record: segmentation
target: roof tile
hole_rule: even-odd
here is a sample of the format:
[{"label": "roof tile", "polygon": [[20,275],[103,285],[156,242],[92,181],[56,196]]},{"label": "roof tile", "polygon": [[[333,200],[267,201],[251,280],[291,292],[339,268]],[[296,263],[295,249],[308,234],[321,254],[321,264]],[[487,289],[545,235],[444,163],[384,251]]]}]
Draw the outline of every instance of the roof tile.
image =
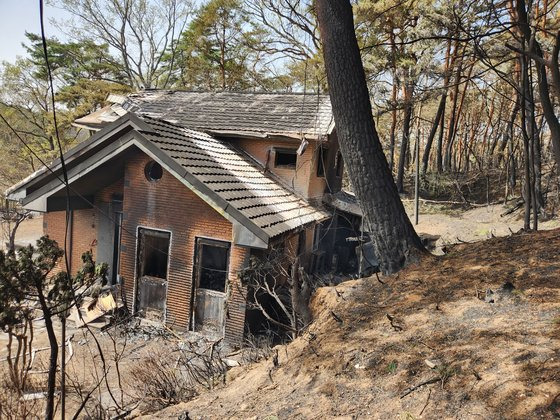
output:
[{"label": "roof tile", "polygon": [[155,133],[141,133],[149,140],[177,162],[194,176],[269,235],[273,237],[308,223],[322,220],[329,215],[323,210],[313,206],[265,174],[242,152],[232,147],[226,142],[214,138],[207,134],[191,130],[172,123],[149,117],[143,117],[144,121],[154,129]]}]

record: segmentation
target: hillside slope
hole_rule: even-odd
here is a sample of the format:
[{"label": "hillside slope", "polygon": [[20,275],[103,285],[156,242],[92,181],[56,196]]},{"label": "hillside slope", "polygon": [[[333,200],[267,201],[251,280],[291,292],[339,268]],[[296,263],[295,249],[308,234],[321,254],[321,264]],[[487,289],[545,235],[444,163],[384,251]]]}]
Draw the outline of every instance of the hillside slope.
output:
[{"label": "hillside slope", "polygon": [[202,395],[192,401],[169,408],[149,418],[175,418],[188,412],[190,418],[352,418],[455,418],[459,419],[544,418],[560,418],[560,229],[544,232],[518,235],[458,246],[441,258],[430,257],[394,276],[346,282],[336,287],[321,288],[311,301],[316,320],[304,335],[287,346],[278,347],[278,367],[270,359],[251,366],[234,368],[230,373],[227,386]]}]

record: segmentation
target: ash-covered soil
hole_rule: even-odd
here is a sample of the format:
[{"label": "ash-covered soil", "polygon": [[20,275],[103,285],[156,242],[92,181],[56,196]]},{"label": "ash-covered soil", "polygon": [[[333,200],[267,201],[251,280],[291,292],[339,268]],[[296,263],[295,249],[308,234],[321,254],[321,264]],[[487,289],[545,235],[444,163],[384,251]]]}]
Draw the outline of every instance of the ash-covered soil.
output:
[{"label": "ash-covered soil", "polygon": [[253,365],[237,367],[229,371],[227,385],[202,394],[192,401],[167,408],[146,418],[168,418],[307,419],[341,418],[448,419],[497,419],[560,418],[560,229],[543,232],[517,235],[457,246],[443,257],[429,257],[394,276],[357,280],[318,290],[312,301],[315,320],[306,333],[287,346],[277,346],[278,366],[273,364],[273,357]]}]

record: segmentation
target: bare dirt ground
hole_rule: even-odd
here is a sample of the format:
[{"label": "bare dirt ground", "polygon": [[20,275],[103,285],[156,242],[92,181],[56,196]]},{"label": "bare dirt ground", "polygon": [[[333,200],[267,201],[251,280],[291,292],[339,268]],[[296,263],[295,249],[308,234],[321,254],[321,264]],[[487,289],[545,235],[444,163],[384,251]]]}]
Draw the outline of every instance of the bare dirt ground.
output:
[{"label": "bare dirt ground", "polygon": [[304,335],[288,345],[277,347],[278,363],[272,357],[255,365],[233,368],[229,373],[227,386],[144,418],[193,418],[278,419],[283,418],[306,419],[340,418],[405,419],[433,418],[458,419],[504,419],[559,418],[560,412],[560,229],[543,232],[517,235],[457,246],[446,256],[429,257],[394,276],[351,281],[332,287],[319,289],[312,301],[315,320]]},{"label": "bare dirt ground", "polygon": [[[522,214],[518,211],[511,214],[502,216],[509,208],[502,204],[495,204],[488,206],[476,207],[466,211],[453,210],[432,204],[421,203],[420,209],[419,222],[415,227],[419,234],[435,235],[440,237],[437,243],[438,248],[445,245],[463,242],[473,242],[487,239],[498,236],[506,236],[523,228],[523,221]],[[547,230],[560,227],[560,222],[557,218],[540,222],[539,230]],[[405,205],[411,221],[414,221],[414,214],[412,202],[406,200]]]}]

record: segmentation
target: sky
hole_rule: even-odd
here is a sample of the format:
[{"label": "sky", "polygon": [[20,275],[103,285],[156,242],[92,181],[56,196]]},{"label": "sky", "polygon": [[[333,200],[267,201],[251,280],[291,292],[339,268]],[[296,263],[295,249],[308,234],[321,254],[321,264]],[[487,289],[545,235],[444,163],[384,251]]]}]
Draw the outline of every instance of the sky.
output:
[{"label": "sky", "polygon": [[[25,35],[25,31],[40,34],[39,5],[39,0],[0,0],[0,62],[5,61],[14,62],[17,56],[21,56],[25,55],[25,51],[21,44],[26,40]],[[45,29],[47,37],[56,37],[64,40],[64,36],[58,31],[49,20],[65,18],[69,15],[61,10],[45,4],[44,15],[45,13]]]}]

